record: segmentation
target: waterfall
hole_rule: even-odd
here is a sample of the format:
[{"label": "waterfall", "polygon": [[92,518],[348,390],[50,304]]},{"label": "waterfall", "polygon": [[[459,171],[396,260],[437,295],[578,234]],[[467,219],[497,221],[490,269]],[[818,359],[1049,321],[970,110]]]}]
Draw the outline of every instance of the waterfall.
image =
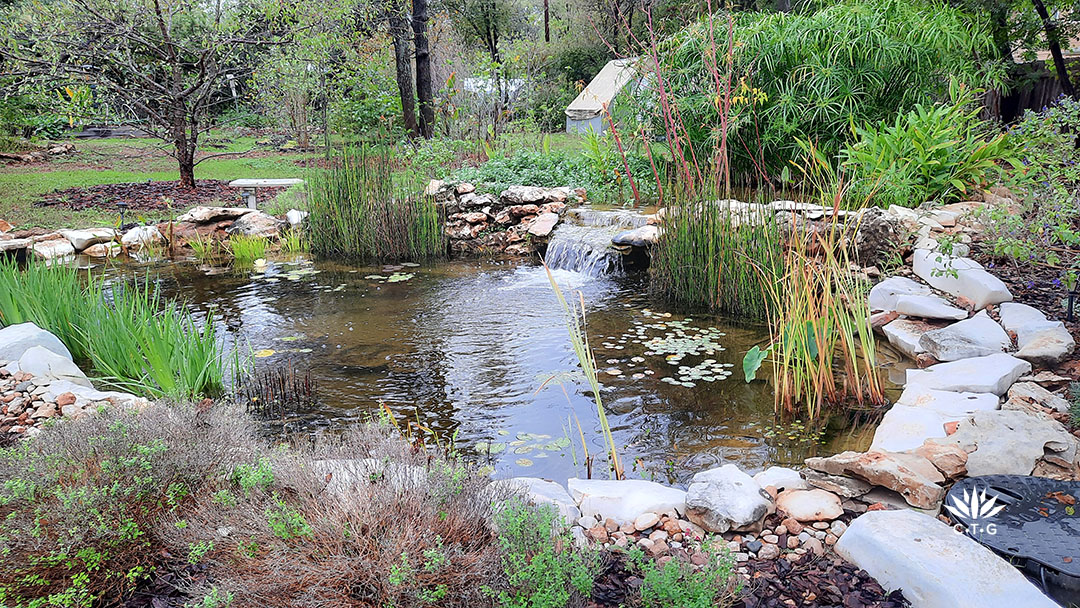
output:
[{"label": "waterfall", "polygon": [[645,225],[647,217],[631,210],[602,210],[579,208],[570,211],[563,222],[556,227],[548,244],[544,258],[549,268],[569,270],[592,276],[620,274],[626,270],[625,256],[611,245],[611,241],[614,236],[625,230]]}]

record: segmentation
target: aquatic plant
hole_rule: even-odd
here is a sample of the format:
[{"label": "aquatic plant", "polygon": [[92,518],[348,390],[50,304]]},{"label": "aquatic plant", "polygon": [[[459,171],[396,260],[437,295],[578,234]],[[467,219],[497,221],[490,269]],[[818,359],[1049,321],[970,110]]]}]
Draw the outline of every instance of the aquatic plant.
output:
[{"label": "aquatic plant", "polygon": [[216,260],[220,252],[220,244],[209,235],[205,236],[196,233],[187,243],[198,261],[205,263],[211,263]]},{"label": "aquatic plant", "polygon": [[291,255],[307,252],[309,248],[306,238],[304,237],[303,230],[297,227],[293,227],[285,230],[280,239],[280,246],[283,253]]},{"label": "aquatic plant", "polygon": [[13,262],[0,262],[0,325],[32,322],[58,336],[76,360],[91,362],[99,381],[119,389],[147,396],[186,399],[217,394],[223,390],[226,366],[224,351],[209,320],[199,326],[185,308],[173,300],[166,300],[148,283],[115,283],[107,289],[102,281],[71,267],[33,263],[22,269]]},{"label": "aquatic plant", "polygon": [[565,321],[572,347],[593,395],[606,447],[609,455],[612,474],[615,479],[622,479],[624,474],[612,432],[607,419],[601,396],[599,379],[594,355],[588,343],[583,293],[578,292],[579,304],[570,305],[550,270],[545,264],[545,270],[553,290],[564,312]]},{"label": "aquatic plant", "polygon": [[263,237],[243,235],[231,235],[228,241],[228,248],[236,263],[242,265],[249,265],[256,260],[264,259],[269,246],[269,240]]},{"label": "aquatic plant", "polygon": [[313,407],[316,402],[316,385],[309,371],[302,374],[297,373],[290,362],[287,366],[281,366],[259,371],[241,379],[236,396],[238,403],[244,405],[247,411],[265,419],[277,419],[284,420],[288,415]]},{"label": "aquatic plant", "polygon": [[446,241],[440,209],[432,197],[419,193],[422,185],[395,175],[393,161],[389,152],[376,148],[362,146],[343,151],[341,162],[330,169],[314,171],[307,180],[308,211],[307,236],[311,251],[319,256],[383,262],[410,260],[417,261],[442,257],[446,255]]}]

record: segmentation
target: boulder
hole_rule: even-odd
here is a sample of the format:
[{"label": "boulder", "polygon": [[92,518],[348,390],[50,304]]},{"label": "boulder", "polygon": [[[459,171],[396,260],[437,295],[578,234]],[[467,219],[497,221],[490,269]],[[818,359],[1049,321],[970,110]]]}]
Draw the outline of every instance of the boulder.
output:
[{"label": "boulder", "polygon": [[808,488],[808,484],[797,471],[789,468],[776,466],[772,466],[767,469],[754,475],[753,478],[762,489],[771,486],[778,490],[804,489]]},{"label": "boulder", "polygon": [[822,489],[846,498],[854,498],[862,496],[871,490],[873,486],[866,482],[855,478],[829,474],[811,469],[806,469],[801,473],[810,486]]},{"label": "boulder", "polygon": [[116,243],[97,243],[99,244],[92,245],[83,250],[81,253],[86,256],[102,258],[115,257],[122,253],[122,247]]},{"label": "boulder", "polygon": [[931,442],[945,445],[954,444],[968,452],[967,469],[969,476],[1004,474],[1028,475],[1034,470],[1037,462],[1043,458],[1060,466],[1071,468],[1077,465],[1078,441],[1061,424],[1049,418],[1033,416],[1023,411],[1006,410],[976,412],[971,418],[960,423],[955,433],[943,438],[932,439]]},{"label": "boulder", "polygon": [[188,222],[198,224],[207,224],[222,221],[228,221],[235,220],[242,216],[255,212],[256,210],[245,207],[222,207],[198,206],[179,216],[176,221],[181,223]]},{"label": "boulder", "polygon": [[617,233],[612,239],[612,244],[618,246],[648,247],[656,243],[661,233],[661,228],[656,225],[648,225]]},{"label": "boulder", "polygon": [[959,320],[966,319],[968,315],[967,311],[952,306],[944,299],[935,295],[901,295],[896,297],[895,312],[905,315],[930,319]]},{"label": "boulder", "polygon": [[165,238],[156,226],[138,226],[131,229],[124,234],[121,240],[124,247],[138,248],[150,244],[165,244]]},{"label": "boulder", "polygon": [[815,457],[805,460],[808,467],[831,475],[852,476],[899,493],[911,506],[927,509],[937,508],[944,496],[945,490],[937,484],[943,483],[945,479],[939,470],[927,459],[914,454],[904,453],[895,453],[874,450],[864,453],[847,451],[827,458]]},{"label": "boulder", "polygon": [[686,492],[645,480],[586,480],[572,477],[567,483],[567,489],[584,516],[589,517],[610,518],[620,525],[633,523],[637,516],[646,512],[662,513],[671,510],[682,512],[686,510]]},{"label": "boulder", "polygon": [[25,351],[18,360],[10,362],[5,369],[12,374],[19,372],[30,373],[35,379],[35,384],[42,384],[52,380],[65,380],[78,385],[92,388],[92,385],[83,372],[66,356],[58,354],[43,346],[32,346]]},{"label": "boulder", "polygon": [[500,200],[504,203],[510,205],[514,205],[535,204],[545,202],[546,198],[546,193],[544,188],[529,186],[511,186],[500,194]]},{"label": "boulder", "polygon": [[60,234],[64,236],[71,244],[76,251],[82,251],[93,245],[104,243],[115,240],[118,235],[116,230],[112,228],[96,228],[98,229],[76,230],[61,230]]},{"label": "boulder", "polygon": [[75,249],[68,240],[62,238],[37,242],[32,245],[32,251],[37,258],[47,261],[57,260],[69,257],[75,255]]},{"label": "boulder", "polygon": [[555,482],[534,477],[517,477],[502,482],[515,491],[523,495],[530,503],[541,506],[546,505],[553,505],[562,521],[563,525],[562,529],[568,528],[581,517],[581,513],[572,497],[561,485]]},{"label": "boulder", "polygon": [[1075,342],[1071,334],[1063,323],[1047,321],[1043,323],[1025,325],[1016,330],[1018,350],[1016,356],[1040,365],[1051,366],[1061,362],[1073,352],[1075,346]]},{"label": "boulder", "polygon": [[305,219],[309,216],[309,212],[291,209],[285,214],[286,221],[292,226],[298,226],[302,224]]},{"label": "boulder", "polygon": [[917,358],[924,350],[920,343],[922,335],[927,332],[935,330],[941,327],[941,323],[924,321],[918,319],[898,318],[882,326],[881,330],[892,346],[905,355],[913,359]]},{"label": "boulder", "polygon": [[255,211],[239,217],[226,232],[230,234],[267,238],[275,238],[279,236],[285,222],[260,211]]},{"label": "boulder", "polygon": [[938,364],[922,370],[907,369],[907,386],[917,385],[927,389],[960,392],[991,393],[1002,396],[1019,377],[1031,371],[1031,364],[1008,354],[1001,353],[992,355]]},{"label": "boulder", "polygon": [[926,296],[932,294],[930,287],[907,278],[901,277],[890,277],[876,284],[869,292],[868,303],[871,310],[878,310],[891,311],[895,310],[896,301],[899,296],[908,295]]},{"label": "boulder", "polygon": [[983,310],[969,319],[963,320],[944,328],[927,332],[920,337],[919,343],[923,350],[939,361],[944,362],[989,355],[1002,352],[1011,345],[1011,340],[1005,330]]},{"label": "boulder", "polygon": [[869,574],[888,590],[901,590],[912,606],[920,608],[985,608],[992,607],[1056,608],[1057,604],[1041,593],[1024,575],[1008,562],[966,535],[960,534],[934,517],[909,510],[867,512],[853,520],[834,548],[838,555]]},{"label": "boulder", "polygon": [[963,297],[972,302],[977,311],[989,305],[1012,301],[1012,295],[1002,281],[988,272],[977,262],[965,257],[954,257],[923,249],[915,250],[913,261],[914,273],[932,286],[957,297]]},{"label": "boulder", "polygon": [[27,322],[6,327],[0,329],[0,361],[17,361],[27,350],[36,346],[43,347],[71,361],[72,356],[64,344],[53,334],[40,328],[32,322]]},{"label": "boulder", "polygon": [[864,265],[874,265],[883,261],[893,252],[901,241],[900,232],[900,220],[877,207],[867,207],[861,214],[855,236],[855,254],[858,261]]},{"label": "boulder", "polygon": [[687,519],[709,532],[722,533],[731,530],[757,529],[772,505],[771,498],[753,479],[732,463],[723,466],[694,474],[686,494]]},{"label": "boulder", "polygon": [[800,522],[830,521],[839,517],[843,514],[840,497],[832,493],[821,489],[804,489],[800,490],[785,490],[778,495],[776,502],[777,509],[783,511],[789,516]]},{"label": "boulder", "polygon": [[[69,380],[55,380],[50,383],[41,397],[47,402],[55,401],[63,405],[65,411],[71,412],[69,405],[79,411],[95,403],[108,402],[115,406],[136,408],[141,410],[149,405],[149,401],[145,398],[122,392],[108,391],[100,391],[82,384],[78,384]],[[62,404],[61,395],[70,395],[69,399],[74,399],[70,404]]]},{"label": "boulder", "polygon": [[549,236],[561,217],[558,214],[549,212],[541,214],[528,225],[528,233],[534,237],[543,238]]}]

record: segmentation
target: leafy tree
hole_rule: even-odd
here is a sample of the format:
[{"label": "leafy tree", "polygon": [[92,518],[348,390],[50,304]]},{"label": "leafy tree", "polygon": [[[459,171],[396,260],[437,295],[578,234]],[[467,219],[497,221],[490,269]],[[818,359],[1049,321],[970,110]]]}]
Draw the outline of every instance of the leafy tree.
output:
[{"label": "leafy tree", "polygon": [[7,23],[8,33],[0,43],[0,54],[17,65],[20,75],[58,87],[71,83],[93,85],[102,100],[114,105],[121,112],[144,121],[140,128],[168,143],[179,166],[180,187],[195,187],[194,170],[200,137],[213,126],[210,112],[216,105],[230,100],[225,78],[250,73],[258,50],[287,41],[289,15],[284,7],[247,0],[211,5],[183,0],[58,0],[51,2],[30,2],[19,5]]}]

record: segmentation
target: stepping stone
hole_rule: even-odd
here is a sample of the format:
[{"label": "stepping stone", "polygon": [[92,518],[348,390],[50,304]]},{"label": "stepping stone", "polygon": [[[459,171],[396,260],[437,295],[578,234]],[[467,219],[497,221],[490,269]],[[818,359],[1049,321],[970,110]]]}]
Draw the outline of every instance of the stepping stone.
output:
[{"label": "stepping stone", "polygon": [[1011,410],[977,411],[971,418],[960,423],[955,433],[944,438],[931,439],[935,444],[955,444],[968,452],[967,470],[970,477],[999,474],[1030,475],[1041,458],[1067,468],[1076,467],[1079,440],[1071,435],[1060,423],[1047,417],[1038,417],[1022,411]]},{"label": "stepping stone", "polygon": [[890,322],[883,326],[881,330],[892,346],[912,359],[916,359],[924,350],[920,343],[921,337],[926,333],[940,328],[942,324],[915,319],[901,318]]},{"label": "stepping stone", "polygon": [[920,608],[982,608],[1012,606],[1018,608],[1057,608],[1057,604],[1044,595],[1013,566],[990,550],[931,516],[908,510],[868,512],[853,520],[834,548],[840,556],[867,572],[888,590],[900,589],[913,606]]},{"label": "stepping stone", "polygon": [[1005,302],[1000,305],[999,310],[999,316],[1003,327],[1008,331],[1014,333],[1024,326],[1047,322],[1048,320],[1044,313],[1033,307],[1023,304],[1011,302]]},{"label": "stepping stone", "polygon": [[1002,327],[983,310],[970,319],[963,320],[944,328],[924,333],[919,340],[919,346],[939,361],[944,362],[989,355],[1002,352],[1011,345],[1011,339]]},{"label": "stepping stone", "polygon": [[901,295],[896,298],[895,312],[906,315],[930,319],[960,320],[968,318],[968,311],[951,306],[945,299],[935,295]]},{"label": "stepping stone", "polygon": [[932,286],[952,295],[966,298],[972,302],[977,311],[989,305],[1012,301],[1012,295],[1002,281],[988,272],[977,262],[965,257],[953,257],[923,249],[917,249],[913,257],[913,269],[915,274]]},{"label": "stepping stone", "polygon": [[724,466],[697,473],[691,480],[686,495],[687,519],[701,527],[708,532],[721,533],[731,530],[753,529],[758,527],[772,505],[771,497],[749,476],[732,463]]},{"label": "stepping stone", "polygon": [[897,400],[897,404],[935,411],[946,416],[969,416],[977,411],[987,411],[999,409],[1000,405],[1000,397],[992,393],[958,392],[931,389],[918,385],[908,385]]},{"label": "stepping stone", "polygon": [[1068,400],[1053,393],[1039,385],[1033,382],[1025,382],[1021,381],[1016,383],[1009,389],[1008,394],[1009,400],[1013,400],[1018,399],[1036,403],[1059,412],[1065,412],[1069,410],[1070,404]]},{"label": "stepping stone", "polygon": [[902,295],[931,295],[932,291],[928,286],[904,277],[890,277],[876,284],[869,292],[868,303],[871,310],[881,310],[890,311],[895,310],[896,298]]},{"label": "stepping stone", "polygon": [[[641,514],[647,512],[662,513],[673,509],[681,513],[685,513],[687,492],[645,480],[589,480],[572,478],[567,481],[567,489],[585,517],[611,518],[621,525],[631,523]],[[746,477],[753,483],[752,478]]]},{"label": "stepping stone", "polygon": [[894,405],[882,418],[875,432],[870,449],[892,452],[902,452],[920,447],[928,438],[946,438],[945,424],[966,419],[966,414],[947,415],[931,409],[902,405]]},{"label": "stepping stone", "polygon": [[907,369],[907,386],[918,385],[924,388],[957,392],[991,393],[1002,396],[1019,377],[1031,371],[1031,363],[1004,353],[937,364],[923,370]]}]

